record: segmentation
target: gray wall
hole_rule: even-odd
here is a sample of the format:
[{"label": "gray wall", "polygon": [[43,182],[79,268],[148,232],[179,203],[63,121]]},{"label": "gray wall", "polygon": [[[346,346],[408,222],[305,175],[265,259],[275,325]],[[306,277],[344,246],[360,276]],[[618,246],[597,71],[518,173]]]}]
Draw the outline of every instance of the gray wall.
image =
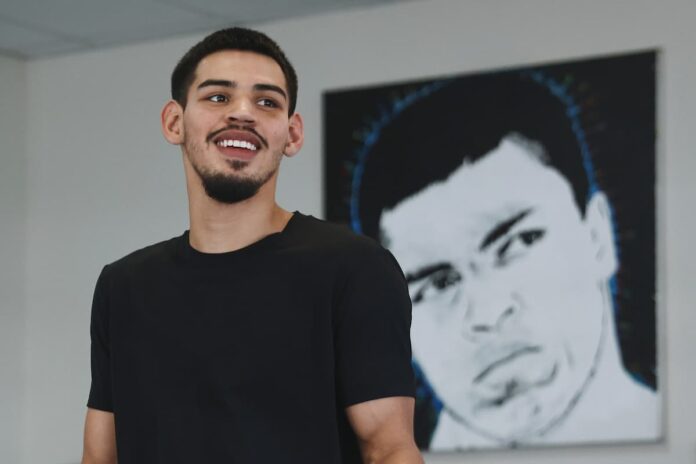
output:
[{"label": "gray wall", "polygon": [[[306,119],[307,141],[301,155],[284,163],[278,191],[284,207],[321,215],[321,92],[325,89],[471,71],[655,47],[662,48],[659,131],[658,202],[659,309],[662,387],[666,395],[667,442],[660,444],[583,447],[429,456],[428,463],[563,463],[687,464],[696,460],[696,401],[693,391],[696,375],[693,365],[696,288],[691,282],[696,266],[691,244],[696,232],[696,221],[689,214],[696,188],[692,178],[696,168],[692,139],[696,115],[696,61],[694,57],[696,4],[686,0],[583,1],[529,0],[524,2],[479,0],[428,0],[258,25],[282,44],[300,72],[299,110]],[[26,210],[0,196],[0,208],[10,208],[19,219],[26,213],[27,235],[15,231],[17,249],[10,245],[7,252],[26,253],[26,310],[24,314],[3,308],[3,317],[19,330],[26,316],[26,384],[23,396],[25,464],[61,464],[78,461],[89,380],[89,310],[94,282],[102,265],[136,248],[179,234],[187,225],[185,193],[179,152],[160,139],[158,113],[167,96],[168,73],[177,59],[200,36],[190,37],[29,62],[27,66]],[[24,182],[6,173],[24,167],[3,154],[0,166],[4,190],[6,176],[13,195],[22,197]],[[10,358],[10,372],[21,371],[22,355],[15,350]],[[0,431],[14,428],[14,421],[0,415]],[[21,346],[21,331],[3,329]],[[21,383],[10,382],[8,391],[19,397]],[[0,448],[1,462],[12,462],[4,446]],[[23,284],[2,279],[13,292]]]},{"label": "gray wall", "polygon": [[25,303],[24,299],[26,236],[26,155],[25,151],[26,105],[26,63],[13,58],[0,56],[0,394],[0,462],[14,463],[21,461],[22,415],[22,406],[25,383],[24,363],[25,323]]}]

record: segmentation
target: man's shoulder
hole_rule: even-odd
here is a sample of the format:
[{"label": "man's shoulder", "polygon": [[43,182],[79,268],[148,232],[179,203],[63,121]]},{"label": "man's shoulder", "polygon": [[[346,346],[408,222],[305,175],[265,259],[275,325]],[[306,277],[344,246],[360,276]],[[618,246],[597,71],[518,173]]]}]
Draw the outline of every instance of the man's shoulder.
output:
[{"label": "man's shoulder", "polygon": [[307,215],[302,215],[301,226],[296,229],[297,234],[295,238],[305,245],[313,248],[322,253],[332,256],[336,255],[357,257],[367,255],[381,254],[384,250],[380,244],[372,238],[357,233],[350,229],[347,225],[331,222]]},{"label": "man's shoulder", "polygon": [[294,251],[303,255],[314,265],[326,272],[333,270],[338,272],[344,276],[354,276],[358,274],[365,274],[366,269],[371,271],[366,274],[375,273],[382,275],[394,272],[403,276],[400,266],[392,254],[376,240],[370,237],[356,233],[346,225],[333,223],[310,216],[303,216],[299,222],[300,226],[293,228]]},{"label": "man's shoulder", "polygon": [[124,256],[110,263],[106,267],[112,272],[119,273],[129,273],[143,271],[171,262],[175,255],[177,243],[181,240],[180,236],[158,242],[141,248],[131,252]]}]

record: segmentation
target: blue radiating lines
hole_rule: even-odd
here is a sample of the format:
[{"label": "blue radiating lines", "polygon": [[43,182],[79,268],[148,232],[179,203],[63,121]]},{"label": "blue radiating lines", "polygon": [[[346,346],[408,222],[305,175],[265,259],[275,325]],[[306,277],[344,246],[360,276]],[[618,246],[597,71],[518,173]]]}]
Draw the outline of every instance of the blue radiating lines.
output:
[{"label": "blue radiating lines", "polygon": [[[360,216],[360,189],[367,159],[372,149],[379,139],[382,130],[401,114],[406,108],[446,86],[455,79],[445,79],[427,84],[399,99],[394,100],[390,107],[381,107],[377,118],[370,124],[362,145],[358,149],[355,154],[356,162],[352,175],[350,202],[350,219],[352,229],[358,233],[363,233],[362,224]],[[581,108],[569,92],[567,85],[562,84],[538,70],[521,73],[549,90],[565,107],[565,113],[569,120],[581,153],[583,166],[588,184],[587,204],[593,195],[601,190],[596,179],[596,174],[588,141],[580,119],[581,113]],[[620,250],[618,240],[618,233],[613,208],[609,204],[609,212],[615,251],[618,262],[620,262]],[[609,282],[615,313],[618,308],[615,301],[618,290],[616,277],[612,277]]]},{"label": "blue radiating lines", "polygon": [[588,183],[588,195],[585,200],[586,204],[598,190],[599,191],[594,170],[594,166],[585,133],[580,120],[581,109],[572,96],[569,94],[566,86],[545,75],[540,71],[532,71],[524,74],[529,76],[532,80],[544,86],[557,98],[565,105],[565,112],[571,123],[571,128],[576,137],[581,152],[584,168]]},{"label": "blue radiating lines", "polygon": [[426,376],[417,361],[413,358],[412,365],[416,379],[421,380],[417,383],[416,398],[426,398],[430,399],[431,404],[438,415],[443,408],[443,404],[429,383]]},{"label": "blue radiating lines", "polygon": [[389,108],[381,107],[379,117],[371,123],[362,145],[356,152],[356,163],[354,169],[352,178],[350,202],[350,210],[351,226],[354,231],[358,233],[362,233],[362,225],[360,217],[360,188],[367,158],[371,150],[378,140],[382,130],[385,127],[398,117],[400,113],[417,101],[429,95],[443,87],[452,80],[448,79],[427,84],[415,91],[410,93],[402,98],[394,100]]},{"label": "blue radiating lines", "polygon": [[[362,144],[355,152],[356,163],[352,175],[350,203],[350,219],[352,229],[358,233],[363,233],[360,215],[360,189],[368,156],[381,135],[382,130],[394,120],[406,109],[415,103],[441,89],[455,79],[444,79],[427,84],[401,98],[394,100],[389,107],[380,107],[379,115],[368,127]],[[580,119],[582,110],[570,93],[567,85],[562,84],[538,70],[522,72],[520,76],[528,76],[533,81],[549,90],[565,107],[565,111],[581,152],[583,168],[588,182],[588,192],[585,204],[597,193],[601,191],[598,184],[591,152],[584,128]],[[421,398],[431,398],[432,405],[438,414],[442,410],[443,404],[436,394],[416,360],[412,362],[416,377],[419,378],[417,396]],[[610,221],[617,260],[620,259],[617,229],[612,206],[608,204]],[[616,299],[618,290],[616,277],[614,275],[609,282],[614,311],[618,310]]]},{"label": "blue radiating lines", "polygon": [[[571,124],[571,128],[576,137],[581,152],[584,170],[588,181],[588,194],[585,200],[586,205],[594,195],[601,190],[598,185],[593,161],[586,135],[580,120],[581,110],[580,106],[576,102],[572,95],[568,91],[568,87],[547,76],[541,71],[536,70],[522,74],[529,76],[533,81],[538,83],[545,87],[566,106],[566,115],[569,119]],[[612,238],[617,261],[620,263],[620,249],[618,241],[618,230],[616,224],[614,211],[610,203],[608,205],[610,225],[612,230]],[[617,278],[613,275],[609,281],[609,286],[611,291],[614,314],[618,311],[618,307],[616,299],[618,292]]]}]

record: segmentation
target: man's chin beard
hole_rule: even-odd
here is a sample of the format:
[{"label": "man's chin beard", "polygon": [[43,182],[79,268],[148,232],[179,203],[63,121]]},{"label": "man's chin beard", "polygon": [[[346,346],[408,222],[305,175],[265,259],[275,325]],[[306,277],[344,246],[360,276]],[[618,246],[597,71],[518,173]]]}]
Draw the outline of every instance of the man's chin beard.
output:
[{"label": "man's chin beard", "polygon": [[[218,172],[213,173],[196,169],[201,180],[206,193],[212,199],[225,204],[233,204],[244,201],[256,195],[262,186],[268,182],[275,173],[275,169],[260,177],[240,177]],[[236,171],[240,171],[248,163],[241,161],[236,161],[240,165],[230,166]]]}]

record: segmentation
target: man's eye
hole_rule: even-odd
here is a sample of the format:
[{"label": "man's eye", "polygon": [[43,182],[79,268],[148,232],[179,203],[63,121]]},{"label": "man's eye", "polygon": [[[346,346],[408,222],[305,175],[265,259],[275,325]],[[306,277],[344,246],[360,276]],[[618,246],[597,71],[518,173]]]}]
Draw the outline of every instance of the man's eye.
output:
[{"label": "man's eye", "polygon": [[512,259],[522,255],[529,248],[537,242],[544,238],[546,232],[542,229],[532,229],[522,231],[514,235],[507,240],[496,250],[497,264],[505,264]]},{"label": "man's eye", "polygon": [[263,98],[258,101],[261,106],[263,106],[271,108],[277,108],[280,106],[277,102],[272,99],[268,98]]},{"label": "man's eye", "polygon": [[427,277],[425,281],[412,298],[413,303],[417,303],[427,298],[431,298],[445,293],[454,287],[457,283],[461,281],[461,276],[455,269],[444,269],[436,272]]},{"label": "man's eye", "polygon": [[224,95],[220,94],[216,94],[208,97],[207,99],[212,102],[219,103],[225,102],[227,101],[227,97]]}]

